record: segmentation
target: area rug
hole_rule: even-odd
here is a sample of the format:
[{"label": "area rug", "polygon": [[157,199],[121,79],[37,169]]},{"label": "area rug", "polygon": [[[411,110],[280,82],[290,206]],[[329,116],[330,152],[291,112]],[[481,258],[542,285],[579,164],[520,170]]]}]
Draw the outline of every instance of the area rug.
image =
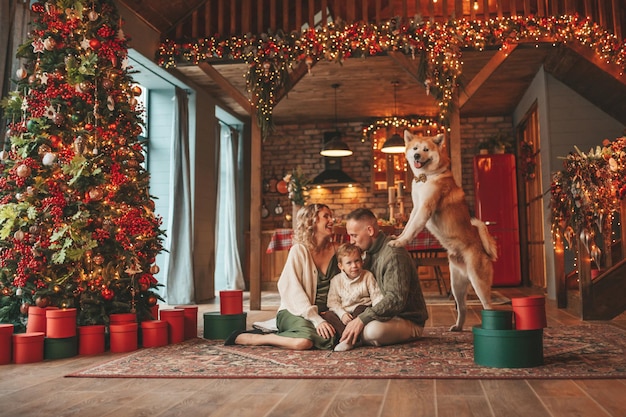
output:
[{"label": "area rug", "polygon": [[[455,305],[453,297],[445,294],[440,294],[437,292],[425,292],[424,297],[427,305]],[[280,304],[280,297],[278,293],[274,292],[262,293],[261,304],[264,307],[278,307]],[[511,300],[497,291],[492,291],[492,304],[497,305],[510,304]],[[467,305],[480,305],[480,301],[473,291],[469,291],[467,298]],[[248,293],[244,293],[243,300],[243,307],[249,307],[249,298]]]},{"label": "area rug", "polygon": [[[425,301],[427,305],[455,305],[454,297],[450,295],[442,295],[438,293],[432,293],[428,292],[424,294]],[[492,291],[491,296],[492,305],[499,305],[510,304],[511,300],[503,295],[497,291]],[[467,296],[466,304],[469,306],[476,305],[482,305],[476,294],[470,291]]]},{"label": "area rug", "polygon": [[471,330],[453,333],[444,328],[427,328],[423,338],[413,343],[386,347],[361,347],[348,352],[308,351],[290,351],[269,347],[223,346],[222,342],[197,338],[178,344],[157,348],[143,349],[67,376],[97,378],[338,378],[359,379],[363,378],[404,379],[454,378],[459,379],[561,379],[626,378],[626,330],[607,324],[585,324],[574,326],[544,329],[543,341],[544,365],[528,368],[494,368],[476,365],[473,359],[473,336]]}]

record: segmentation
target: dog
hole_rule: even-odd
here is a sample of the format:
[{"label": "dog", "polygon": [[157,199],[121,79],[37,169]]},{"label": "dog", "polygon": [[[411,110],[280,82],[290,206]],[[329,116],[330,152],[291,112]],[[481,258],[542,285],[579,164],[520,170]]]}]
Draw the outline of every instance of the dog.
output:
[{"label": "dog", "polygon": [[478,219],[471,217],[463,190],[456,183],[450,170],[450,160],[444,149],[444,135],[440,134],[433,137],[416,136],[405,130],[404,139],[406,148],[405,155],[414,175],[411,194],[413,207],[408,220],[401,234],[395,239],[390,241],[389,245],[395,247],[404,246],[426,227],[438,240],[448,253],[451,287],[457,308],[457,320],[449,331],[462,331],[466,314],[466,299],[468,287],[471,283],[484,309],[491,310],[491,288],[493,277],[493,263],[497,258],[497,245],[484,223]]}]

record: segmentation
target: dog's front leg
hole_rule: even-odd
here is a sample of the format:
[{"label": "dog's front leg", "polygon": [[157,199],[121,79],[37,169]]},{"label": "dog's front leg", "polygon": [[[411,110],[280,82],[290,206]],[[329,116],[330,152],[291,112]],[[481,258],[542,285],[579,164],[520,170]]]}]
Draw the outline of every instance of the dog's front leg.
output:
[{"label": "dog's front leg", "polygon": [[402,232],[395,240],[391,240],[388,244],[393,247],[397,247],[406,246],[417,234],[423,230],[432,212],[427,204],[426,205],[419,209],[420,210],[413,209],[405,226]]}]

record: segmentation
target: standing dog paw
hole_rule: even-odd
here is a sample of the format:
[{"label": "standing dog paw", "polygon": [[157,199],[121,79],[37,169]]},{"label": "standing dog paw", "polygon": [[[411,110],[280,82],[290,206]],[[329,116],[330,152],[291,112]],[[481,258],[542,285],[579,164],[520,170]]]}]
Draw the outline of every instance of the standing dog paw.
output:
[{"label": "standing dog paw", "polygon": [[388,245],[392,247],[401,247],[406,245],[406,242],[403,240],[395,239],[388,241]]}]

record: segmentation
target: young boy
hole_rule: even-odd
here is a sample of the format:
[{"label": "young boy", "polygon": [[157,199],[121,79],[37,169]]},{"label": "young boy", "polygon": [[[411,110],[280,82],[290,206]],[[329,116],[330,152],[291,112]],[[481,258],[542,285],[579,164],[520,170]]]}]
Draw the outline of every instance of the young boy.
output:
[{"label": "young boy", "polygon": [[[379,302],[382,296],[374,275],[369,271],[363,269],[362,249],[355,245],[350,243],[344,243],[338,248],[337,253],[338,266],[342,272],[334,276],[331,281],[327,301],[328,311],[322,317],[334,326],[337,332],[337,341],[341,336],[346,324],[363,312],[366,308]],[[346,342],[340,342],[333,350],[338,352],[351,350],[354,346]]]}]

